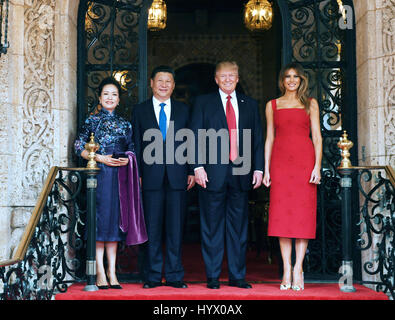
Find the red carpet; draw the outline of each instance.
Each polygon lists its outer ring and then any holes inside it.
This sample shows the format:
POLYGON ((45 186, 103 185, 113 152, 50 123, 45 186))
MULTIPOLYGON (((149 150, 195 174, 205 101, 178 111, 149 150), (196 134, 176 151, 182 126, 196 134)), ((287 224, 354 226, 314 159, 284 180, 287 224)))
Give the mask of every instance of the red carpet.
POLYGON ((253 289, 241 289, 227 286, 226 258, 224 259, 223 270, 220 280, 222 287, 218 290, 206 289, 205 272, 200 247, 195 245, 184 245, 184 258, 185 280, 188 285, 188 289, 177 289, 163 286, 152 289, 143 289, 141 284, 122 283, 123 290, 110 289, 93 292, 87 292, 83 291, 85 284, 73 284, 66 293, 56 295, 55 300, 389 300, 385 293, 378 293, 362 285, 354 285, 357 291, 353 293, 344 293, 340 291, 337 283, 305 283, 305 291, 297 292, 292 290, 284 291, 279 290, 278 266, 274 264, 268 264, 266 254, 256 258, 255 251, 249 251, 247 257, 247 273, 246 280, 252 283, 253 289))
POLYGON ((354 293, 344 293, 340 291, 337 284, 305 284, 305 290, 300 292, 296 292, 292 290, 284 291, 279 291, 279 283, 275 283, 253 284, 253 289, 241 289, 227 286, 224 282, 219 290, 215 290, 207 289, 205 283, 189 283, 187 289, 178 289, 161 286, 153 289, 143 289, 141 284, 123 284, 123 290, 110 289, 93 292, 83 292, 84 284, 74 284, 69 288, 67 293, 56 295, 56 300, 389 300, 385 294, 376 292, 364 286, 359 285, 355 285, 357 291, 354 293))

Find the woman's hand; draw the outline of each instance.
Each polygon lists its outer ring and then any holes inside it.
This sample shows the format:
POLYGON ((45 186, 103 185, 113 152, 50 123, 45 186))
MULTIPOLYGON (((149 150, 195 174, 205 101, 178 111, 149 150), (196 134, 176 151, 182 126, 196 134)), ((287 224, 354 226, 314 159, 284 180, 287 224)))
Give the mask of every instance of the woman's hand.
POLYGON ((96 154, 96 156, 95 160, 108 166, 115 167, 120 166, 124 166, 128 164, 129 160, 128 158, 113 158, 112 155, 102 155, 96 154))
POLYGON ((320 184, 321 182, 321 177, 320 168, 316 167, 314 167, 313 172, 312 170, 311 177, 309 183, 320 184))
POLYGON ((269 187, 271 184, 270 174, 269 172, 265 172, 264 177, 262 183, 267 187, 269 187))
POLYGON ((124 166, 128 165, 129 161, 129 158, 119 158, 120 162, 121 162, 120 166, 124 166))

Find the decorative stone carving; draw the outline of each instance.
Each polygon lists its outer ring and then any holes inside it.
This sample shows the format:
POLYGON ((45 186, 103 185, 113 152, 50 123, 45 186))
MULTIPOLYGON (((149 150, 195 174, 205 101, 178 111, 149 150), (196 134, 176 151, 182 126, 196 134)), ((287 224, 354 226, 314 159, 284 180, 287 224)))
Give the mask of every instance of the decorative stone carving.
POLYGON ((24 71, 24 81, 23 134, 24 138, 23 153, 23 194, 26 200, 36 199, 41 189, 42 185, 53 162, 54 134, 54 116, 53 112, 54 78, 54 18, 55 0, 25 0, 25 10, 24 14, 25 22, 24 71))
POLYGON ((383 39, 384 69, 383 73, 384 83, 384 123, 385 145, 385 164, 389 164, 395 168, 395 0, 386 0, 383 4, 383 21, 382 19, 383 27, 382 25, 383 39))

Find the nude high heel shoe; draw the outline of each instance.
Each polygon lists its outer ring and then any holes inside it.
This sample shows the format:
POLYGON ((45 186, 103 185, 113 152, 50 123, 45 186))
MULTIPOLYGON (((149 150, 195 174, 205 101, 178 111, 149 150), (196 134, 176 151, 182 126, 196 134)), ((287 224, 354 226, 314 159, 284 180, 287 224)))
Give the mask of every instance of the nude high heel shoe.
POLYGON ((291 284, 280 284, 280 290, 289 290, 291 288, 291 284))
MULTIPOLYGON (((298 285, 293 284, 292 287, 293 290, 296 291, 300 291, 304 290, 304 272, 301 273, 302 280, 302 284, 300 286, 298 285)), ((293 276, 293 281, 295 278, 295 276, 293 276)))
MULTIPOLYGON (((288 283, 284 284, 280 284, 280 290, 289 290, 291 287, 291 283, 288 283)), ((292 275, 292 268, 291 270, 291 277, 292 275)))

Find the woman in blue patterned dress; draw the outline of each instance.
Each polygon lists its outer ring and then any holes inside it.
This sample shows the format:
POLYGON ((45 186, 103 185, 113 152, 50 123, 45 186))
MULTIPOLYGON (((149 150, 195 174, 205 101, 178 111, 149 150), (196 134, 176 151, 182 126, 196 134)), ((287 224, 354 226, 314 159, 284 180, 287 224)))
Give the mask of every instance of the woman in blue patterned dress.
POLYGON ((88 153, 84 148, 85 144, 89 141, 90 135, 93 132, 95 136, 95 140, 99 143, 100 147, 96 154, 95 160, 98 164, 100 171, 97 177, 97 190, 96 215, 97 219, 96 240, 96 251, 97 285, 100 289, 116 288, 121 289, 115 273, 116 256, 118 241, 124 240, 126 235, 119 229, 120 209, 118 178, 118 167, 128 165, 129 158, 125 155, 118 158, 112 157, 116 153, 122 153, 126 151, 134 152, 132 140, 132 127, 130 123, 115 113, 115 110, 119 103, 121 89, 119 83, 114 78, 105 78, 98 87, 99 99, 99 105, 96 111, 87 118, 75 142, 75 150, 78 155, 87 160, 88 158, 88 153), (106 273, 103 264, 104 252, 105 250, 108 264, 108 269, 106 273))

